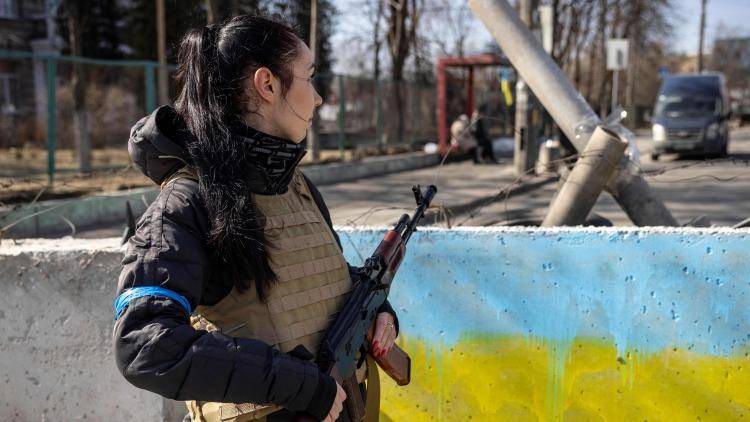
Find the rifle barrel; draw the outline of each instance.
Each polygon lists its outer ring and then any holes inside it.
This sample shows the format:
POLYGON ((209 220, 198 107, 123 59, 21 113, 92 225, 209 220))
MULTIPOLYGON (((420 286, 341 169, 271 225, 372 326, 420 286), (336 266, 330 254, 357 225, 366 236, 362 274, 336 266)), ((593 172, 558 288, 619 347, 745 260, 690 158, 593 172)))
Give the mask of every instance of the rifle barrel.
POLYGON ((402 242, 405 246, 412 234, 416 230, 416 226, 423 217, 426 210, 430 206, 431 202, 435 195, 437 191, 437 187, 434 185, 430 185, 425 193, 422 197, 422 201, 417 208, 408 225, 402 237, 403 238, 402 242))

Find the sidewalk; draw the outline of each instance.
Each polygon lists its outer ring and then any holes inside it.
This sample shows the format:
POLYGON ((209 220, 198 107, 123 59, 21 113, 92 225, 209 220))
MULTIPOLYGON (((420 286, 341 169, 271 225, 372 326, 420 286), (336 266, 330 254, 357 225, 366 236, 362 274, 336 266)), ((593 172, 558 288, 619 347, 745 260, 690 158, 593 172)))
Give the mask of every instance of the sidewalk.
MULTIPOLYGON (((334 225, 342 226, 355 225, 391 225, 404 213, 411 213, 416 206, 411 189, 413 184, 420 184, 423 188, 435 182, 438 166, 423 169, 392 174, 318 187, 329 207, 334 225)), ((445 164, 439 171, 439 177, 436 184, 438 189, 433 205, 444 207, 448 212, 451 226, 465 219, 468 214, 483 204, 489 205, 505 198, 507 192, 511 196, 530 191, 546 185, 554 184, 557 178, 539 177, 518 182, 510 160, 496 165, 476 165, 469 161, 445 164)), ((444 213, 431 209, 432 216, 438 225, 446 225, 444 213)))

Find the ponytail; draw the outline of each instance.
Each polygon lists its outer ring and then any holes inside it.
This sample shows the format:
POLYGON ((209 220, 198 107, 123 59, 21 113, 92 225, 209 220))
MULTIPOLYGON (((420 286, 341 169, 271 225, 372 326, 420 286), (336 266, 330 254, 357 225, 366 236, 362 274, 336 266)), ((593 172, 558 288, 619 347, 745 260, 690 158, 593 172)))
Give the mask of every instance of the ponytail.
POLYGON ((220 25, 214 25, 190 31, 182 40, 179 51, 176 79, 179 93, 175 105, 177 112, 184 120, 194 138, 187 147, 199 178, 199 192, 210 219, 210 230, 207 241, 211 253, 212 278, 221 283, 232 285, 241 292, 254 283, 259 299, 265 300, 268 288, 277 278, 269 264, 267 243, 259 219, 260 214, 253 203, 251 193, 247 188, 247 168, 249 160, 240 140, 230 135, 229 124, 241 118, 245 101, 242 81, 261 66, 267 67, 280 78, 283 92, 289 88, 292 78, 289 64, 296 56, 299 39, 289 27, 267 19, 249 16, 240 16, 220 25))
POLYGON ((179 114, 184 118, 190 132, 200 141, 206 142, 216 134, 227 134, 227 128, 224 122, 223 110, 217 94, 218 83, 217 61, 215 44, 216 40, 216 24, 200 29, 191 30, 183 39, 178 55, 177 84, 182 87, 176 102, 176 108, 179 114))

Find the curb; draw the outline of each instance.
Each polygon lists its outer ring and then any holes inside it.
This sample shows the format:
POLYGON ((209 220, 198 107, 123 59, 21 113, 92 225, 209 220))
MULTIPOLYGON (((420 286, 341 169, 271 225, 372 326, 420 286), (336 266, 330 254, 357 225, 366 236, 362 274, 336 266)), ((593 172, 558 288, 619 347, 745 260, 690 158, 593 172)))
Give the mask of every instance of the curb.
POLYGON ((78 228, 120 221, 125 225, 126 213, 126 204, 129 202, 134 215, 139 216, 144 213, 148 205, 155 199, 159 192, 159 188, 142 188, 128 191, 74 199, 61 199, 44 201, 28 206, 0 208, 0 228, 12 225, 2 235, 16 237, 39 237, 44 235, 70 233, 70 224, 78 228))
MULTIPOLYGON (((0 229, 11 224, 4 232, 0 230, 0 237, 7 236, 18 238, 37 237, 69 233, 71 223, 76 229, 117 222, 126 223, 126 203, 130 203, 133 215, 137 218, 144 213, 147 207, 158 195, 160 188, 154 187, 74 199, 63 199, 43 201, 27 206, 22 204, 8 207, 0 207, 0 229)), ((379 175, 423 168, 438 165, 440 159, 438 154, 428 154, 418 152, 389 156, 384 156, 369 158, 358 162, 315 165, 301 167, 303 171, 316 185, 322 185, 350 181, 379 175)))
POLYGON ((317 185, 324 185, 345 182, 363 178, 435 166, 441 162, 438 153, 430 154, 419 152, 401 154, 394 156, 380 156, 354 162, 307 166, 302 167, 303 173, 317 185))

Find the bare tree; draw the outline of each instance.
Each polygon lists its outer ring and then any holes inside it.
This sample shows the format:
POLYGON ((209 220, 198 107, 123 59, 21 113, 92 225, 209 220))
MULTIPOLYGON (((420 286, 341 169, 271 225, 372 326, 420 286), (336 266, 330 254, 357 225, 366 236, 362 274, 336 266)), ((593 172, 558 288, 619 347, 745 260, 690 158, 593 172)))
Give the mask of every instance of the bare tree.
POLYGON ((374 13, 371 19, 373 30, 373 76, 376 81, 380 79, 381 66, 380 63, 380 52, 383 40, 381 33, 381 22, 384 16, 384 0, 375 0, 376 5, 374 9, 374 13))
POLYGON ((547 0, 543 2, 553 7, 553 42, 552 57, 569 76, 583 96, 604 115, 608 112, 610 101, 611 73, 606 70, 606 43, 609 38, 616 37, 628 38, 631 44, 629 61, 630 65, 626 73, 626 83, 621 86, 621 93, 630 116, 635 116, 636 104, 651 105, 659 83, 657 67, 663 66, 672 30, 670 17, 673 13, 673 0, 547 0))
POLYGON ((630 40, 629 59, 629 64, 624 98, 629 117, 629 122, 632 126, 638 123, 637 115, 637 104, 653 104, 660 81, 658 74, 658 68, 664 64, 664 52, 669 45, 668 40, 672 33, 670 14, 673 6, 671 0, 632 0, 626 3, 623 12, 624 19, 620 22, 623 26, 621 36, 630 40))
MULTIPOLYGON (((87 173, 91 171, 91 143, 89 125, 89 114, 86 107, 85 73, 81 63, 74 63, 71 84, 73 93, 74 113, 74 134, 80 173, 87 173)), ((88 9, 92 6, 86 1, 76 1, 68 0, 63 4, 67 22, 69 48, 72 56, 82 56, 82 35, 88 23, 88 9)))
POLYGON ((417 0, 389 0, 387 10, 386 19, 388 23, 388 32, 387 37, 391 61, 392 90, 397 114, 397 123, 395 137, 399 142, 403 139, 404 131, 404 113, 403 84, 405 63, 417 31, 419 11, 418 5, 422 3, 417 0))
POLYGON ((574 82, 580 92, 581 88, 581 55, 586 45, 590 39, 591 18, 594 10, 592 3, 584 2, 581 9, 573 7, 574 14, 571 25, 575 27, 573 42, 575 44, 573 60, 574 72, 574 82))
POLYGON ((432 0, 429 4, 430 10, 436 12, 431 14, 434 31, 429 34, 431 39, 438 47, 443 55, 456 56, 464 56, 466 53, 466 44, 468 36, 471 32, 474 21, 472 12, 464 2, 457 2, 449 0, 432 0))

